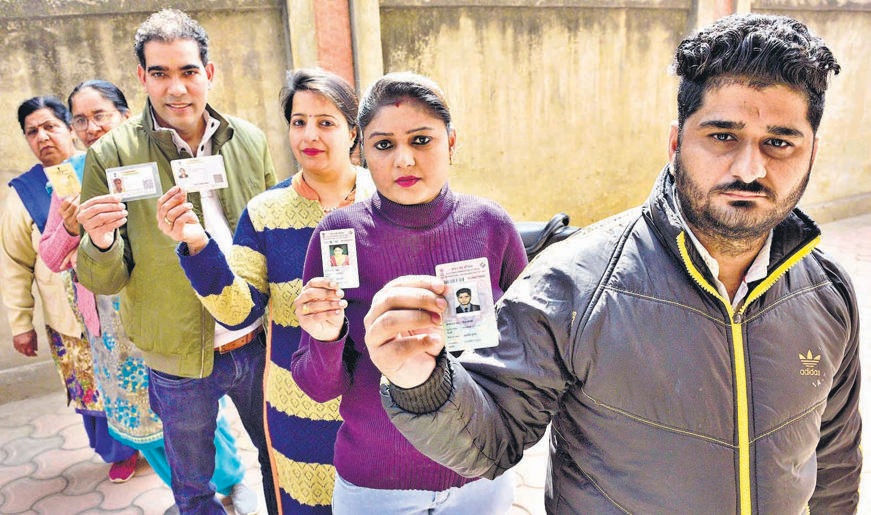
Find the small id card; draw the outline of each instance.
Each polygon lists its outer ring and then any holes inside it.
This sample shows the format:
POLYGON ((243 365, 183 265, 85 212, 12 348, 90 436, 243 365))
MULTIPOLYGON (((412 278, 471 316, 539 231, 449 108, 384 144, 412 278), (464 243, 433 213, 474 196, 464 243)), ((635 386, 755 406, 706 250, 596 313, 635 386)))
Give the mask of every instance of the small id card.
POLYGON ((72 164, 66 162, 57 165, 43 168, 51 184, 54 191, 60 198, 74 196, 79 194, 81 190, 81 185, 72 164))
POLYGON ((122 201, 129 201, 161 196, 162 192, 158 169, 156 162, 145 163, 106 169, 107 180, 110 193, 120 196, 122 201))
POLYGON ((204 157, 181 159, 171 161, 172 170, 177 185, 186 192, 198 192, 219 189, 228 187, 228 183, 222 155, 213 155, 204 157))
POLYGON ((444 264, 435 266, 435 275, 444 281, 447 286, 444 296, 449 303, 443 324, 447 351, 459 351, 498 346, 498 332, 487 257, 444 264))
POLYGON ((341 288, 359 288, 359 276, 354 229, 341 229, 320 232, 321 251, 324 276, 337 282, 341 288))

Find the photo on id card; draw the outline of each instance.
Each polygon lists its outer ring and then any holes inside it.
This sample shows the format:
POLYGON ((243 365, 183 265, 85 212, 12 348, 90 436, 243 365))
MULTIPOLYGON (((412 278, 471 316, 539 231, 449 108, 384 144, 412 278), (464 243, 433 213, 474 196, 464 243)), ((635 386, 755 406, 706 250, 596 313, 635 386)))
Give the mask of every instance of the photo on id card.
POLYGON ((447 287, 443 295, 448 302, 448 308, 444 317, 443 325, 446 341, 446 350, 450 352, 498 346, 498 335, 488 262, 487 258, 474 259, 437 265, 435 269, 435 275, 444 281, 447 287))
POLYGON ((147 163, 111 168, 106 169, 107 181, 110 193, 119 196, 122 201, 129 201, 161 196, 162 190, 156 162, 147 163))
POLYGON ((186 192, 199 192, 220 189, 228 187, 227 178, 222 155, 217 155, 173 160, 170 164, 177 185, 186 192))
POLYGON ((320 232, 320 238, 321 252, 324 277, 336 281, 340 288, 359 288, 359 276, 354 229, 340 229, 320 232))

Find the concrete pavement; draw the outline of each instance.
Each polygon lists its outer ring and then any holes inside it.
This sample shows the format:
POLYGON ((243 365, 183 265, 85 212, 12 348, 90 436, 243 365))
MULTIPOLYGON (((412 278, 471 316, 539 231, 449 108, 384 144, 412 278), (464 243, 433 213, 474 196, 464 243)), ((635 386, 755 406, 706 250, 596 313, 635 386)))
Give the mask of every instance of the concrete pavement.
MULTIPOLYGON (((0 405, 0 513, 7 515, 20 514, 148 514, 160 514, 173 503, 171 494, 144 460, 140 461, 136 476, 127 483, 113 484, 106 477, 108 467, 89 449, 80 417, 65 405, 65 398, 58 381, 58 389, 0 405)), ((861 357, 863 361, 864 377, 871 377, 871 356, 868 351, 871 340, 871 214, 823 225, 822 247, 839 260, 850 272, 857 290, 863 324, 861 357)), ((543 440, 527 452, 515 470, 517 479, 515 503, 510 515, 544 514, 543 500, 547 459, 547 441, 543 440)), ((260 488, 261 480, 254 450, 231 405, 228 413, 244 462, 247 467, 246 482, 256 490, 260 488)), ((859 513, 871 513, 871 460, 866 459, 859 513)), ((871 388, 862 392, 862 413, 871 413, 871 388)), ((26 387, 27 371, 21 374, 21 387, 26 387)), ((227 498, 225 504, 229 513, 234 513, 227 498)), ((7 399, 6 392, 1 392, 0 403, 7 399)))

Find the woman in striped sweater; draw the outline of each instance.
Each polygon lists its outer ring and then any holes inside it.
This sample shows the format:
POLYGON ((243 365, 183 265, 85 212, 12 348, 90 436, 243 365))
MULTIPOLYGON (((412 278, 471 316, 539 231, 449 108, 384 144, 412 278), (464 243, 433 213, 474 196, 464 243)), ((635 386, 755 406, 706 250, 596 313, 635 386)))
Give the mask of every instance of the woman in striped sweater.
MULTIPOLYGON (((314 228, 326 213, 372 196, 374 189, 370 174, 350 161, 359 140, 356 123, 357 97, 350 85, 338 76, 318 69, 301 69, 291 75, 282 96, 283 112, 289 124, 289 142, 300 169, 295 175, 252 199, 240 219, 234 236, 232 253, 226 258, 190 209, 177 220, 187 222, 184 240, 178 247, 180 262, 201 300, 217 321, 230 328, 243 327, 267 314, 269 322, 265 387, 267 430, 280 510, 284 513, 329 513, 335 472, 332 463, 334 441, 340 422, 337 402, 317 403, 306 396, 294 382, 289 369, 291 357, 299 343, 300 329, 291 304, 303 285, 301 279, 306 247, 314 228)), ((184 193, 179 189, 168 203, 184 205, 184 193)))

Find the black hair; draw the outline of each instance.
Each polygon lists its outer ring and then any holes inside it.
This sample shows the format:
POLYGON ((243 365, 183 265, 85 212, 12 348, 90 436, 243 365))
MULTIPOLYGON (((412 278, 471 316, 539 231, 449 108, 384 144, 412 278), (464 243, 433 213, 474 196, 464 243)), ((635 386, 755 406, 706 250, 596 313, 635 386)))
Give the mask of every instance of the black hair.
POLYGON ((209 39, 205 29, 187 14, 177 9, 163 9, 150 15, 148 19, 140 25, 135 34, 134 41, 134 51, 141 66, 146 69, 144 49, 147 42, 158 41, 165 43, 169 43, 179 40, 192 40, 197 43, 202 64, 206 65, 209 61, 208 51, 209 39))
POLYGON ((471 289, 467 287, 463 287, 456 290, 456 295, 458 298, 460 294, 465 293, 471 296, 471 289))
POLYGON ((70 128, 71 118, 70 112, 59 98, 52 96, 37 96, 22 102, 18 108, 18 119, 22 132, 24 132, 25 120, 29 115, 38 110, 43 109, 50 109, 56 117, 70 128))
MULTIPOLYGON (((287 74, 286 85, 281 90, 280 99, 285 119, 289 124, 292 115, 293 103, 293 96, 300 91, 310 91, 321 95, 331 101, 342 114, 348 125, 349 129, 357 129, 358 99, 356 93, 349 83, 339 76, 328 71, 318 68, 302 68, 287 74)), ((349 150, 349 154, 352 154, 361 137, 359 129, 355 134, 355 138, 349 150)))
POLYGON ((404 98, 419 102, 435 116, 444 122, 449 131, 451 127, 451 116, 445 96, 441 89, 435 82, 428 78, 411 72, 394 72, 383 76, 370 86, 361 102, 358 118, 358 124, 362 131, 366 128, 380 108, 395 103, 404 98))
POLYGON ((681 129, 685 120, 701 107, 705 91, 735 79, 757 89, 779 84, 788 86, 805 94, 808 100, 807 119, 815 133, 822 117, 829 74, 839 74, 840 67, 828 47, 802 23, 784 16, 749 14, 738 14, 722 18, 682 41, 675 52, 674 68, 680 79, 678 93, 678 122, 681 129))
POLYGON ((82 90, 88 88, 93 89, 99 93, 104 99, 112 103, 116 109, 123 114, 129 112, 129 107, 125 96, 121 90, 114 84, 108 81, 96 79, 97 80, 90 80, 79 83, 70 93, 67 100, 67 106, 72 113, 72 102, 75 95, 82 90))

